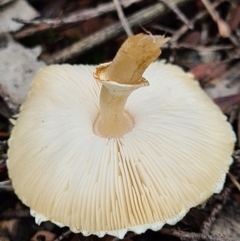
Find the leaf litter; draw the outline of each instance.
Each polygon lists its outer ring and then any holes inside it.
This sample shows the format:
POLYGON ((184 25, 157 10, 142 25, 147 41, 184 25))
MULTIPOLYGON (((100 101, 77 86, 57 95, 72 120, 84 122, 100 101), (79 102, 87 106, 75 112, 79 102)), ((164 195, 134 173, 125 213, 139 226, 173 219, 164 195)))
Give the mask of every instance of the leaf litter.
MULTIPOLYGON (((27 208, 18 200, 11 188, 11 184, 8 180, 6 163, 7 141, 12 127, 9 119, 12 115, 17 113, 29 90, 33 76, 37 71, 48 63, 57 63, 61 62, 78 64, 83 63, 93 64, 110 61, 126 37, 124 30, 136 33, 143 32, 143 28, 154 34, 165 34, 171 37, 171 41, 164 49, 162 55, 169 62, 177 64, 194 75, 206 92, 228 117, 236 133, 239 133, 240 125, 240 70, 239 66, 240 26, 240 3, 236 0, 231 1, 217 0, 212 1, 202 0, 172 0, 170 5, 168 1, 139 0, 99 1, 87 0, 65 1, 14 0, 10 1, 0 1, 0 149, 1 153, 0 164, 0 240, 10 241, 35 240, 65 240, 72 241, 85 240, 92 241, 100 240, 109 241, 118 239, 108 236, 99 239, 95 236, 84 237, 80 234, 73 234, 66 228, 60 228, 49 222, 44 223, 40 226, 36 225, 27 208)), ((185 218, 174 226, 166 226, 158 232, 148 231, 144 234, 138 235, 128 233, 124 240, 129 241, 167 240, 171 241, 180 240, 209 240, 220 241, 240 239, 240 192, 228 177, 225 186, 221 193, 212 197, 207 203, 191 210, 185 218)), ((238 143, 234 155, 234 162, 230 171, 236 183, 240 181, 240 153, 238 143)))

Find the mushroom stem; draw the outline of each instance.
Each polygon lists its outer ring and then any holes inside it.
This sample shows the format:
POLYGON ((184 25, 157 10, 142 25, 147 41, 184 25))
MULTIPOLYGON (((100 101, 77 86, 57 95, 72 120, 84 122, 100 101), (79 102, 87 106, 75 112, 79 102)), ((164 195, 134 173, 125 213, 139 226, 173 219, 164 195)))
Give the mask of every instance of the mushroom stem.
POLYGON ((100 112, 94 123, 94 132, 99 135, 107 138, 116 137, 120 137, 132 130, 134 123, 134 119, 124 108, 127 99, 133 90, 148 85, 148 83, 142 76, 146 68, 160 55, 161 51, 159 47, 169 40, 163 36, 155 36, 140 34, 130 37, 125 41, 117 53, 113 61, 109 63, 97 66, 93 76, 103 84, 100 95, 100 112))
POLYGON ((100 111, 98 116, 95 121, 94 126, 94 132, 99 135, 103 137, 109 138, 116 137, 120 137, 132 130, 134 126, 134 120, 132 116, 124 109, 125 104, 129 95, 136 89, 148 85, 147 81, 143 80, 142 83, 135 85, 131 85, 119 84, 115 82, 111 81, 103 83, 101 90, 100 97, 100 111))

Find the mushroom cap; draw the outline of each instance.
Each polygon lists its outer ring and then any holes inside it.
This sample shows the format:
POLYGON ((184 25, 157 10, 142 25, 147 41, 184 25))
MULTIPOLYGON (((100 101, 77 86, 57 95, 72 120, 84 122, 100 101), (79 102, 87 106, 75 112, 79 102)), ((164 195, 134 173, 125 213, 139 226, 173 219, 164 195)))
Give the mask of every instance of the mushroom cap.
POLYGON ((226 174, 232 161, 231 156, 235 140, 235 136, 225 117, 190 74, 183 72, 180 68, 160 61, 152 63, 143 75, 149 82, 150 86, 138 89, 131 94, 127 101, 125 108, 134 118, 135 126, 131 131, 120 138, 105 138, 95 135, 93 131, 93 123, 99 111, 99 97, 101 85, 92 76, 95 66, 86 66, 54 65, 40 70, 34 79, 31 92, 23 105, 9 142, 8 163, 9 173, 16 193, 23 202, 30 207, 38 222, 49 220, 61 226, 68 226, 74 232, 81 232, 85 235, 95 234, 101 237, 108 234, 122 238, 128 230, 140 234, 148 229, 159 230, 166 223, 172 225, 182 219, 189 209, 202 203, 214 193, 219 193, 223 186, 226 174))

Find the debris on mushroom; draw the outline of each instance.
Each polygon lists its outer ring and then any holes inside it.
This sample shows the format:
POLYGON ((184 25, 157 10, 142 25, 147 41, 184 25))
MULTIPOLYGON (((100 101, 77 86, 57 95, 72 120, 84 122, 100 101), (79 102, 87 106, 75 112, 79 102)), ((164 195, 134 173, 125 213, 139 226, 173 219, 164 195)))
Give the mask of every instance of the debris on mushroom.
POLYGON ((35 77, 28 97, 23 105, 9 142, 8 163, 9 172, 15 192, 24 203, 31 208, 31 212, 38 223, 49 220, 61 226, 68 226, 74 232, 82 232, 84 236, 94 234, 101 237, 107 234, 123 238, 126 232, 144 233, 147 229, 158 230, 165 224, 172 225, 182 219, 189 209, 203 203, 214 193, 219 193, 223 186, 226 175, 232 162, 231 156, 235 140, 235 135, 220 110, 202 90, 191 74, 186 73, 178 67, 161 61, 153 62, 160 54, 160 47, 168 40, 164 37, 139 34, 127 39, 112 62, 98 66, 70 65, 55 65, 43 68, 35 77))

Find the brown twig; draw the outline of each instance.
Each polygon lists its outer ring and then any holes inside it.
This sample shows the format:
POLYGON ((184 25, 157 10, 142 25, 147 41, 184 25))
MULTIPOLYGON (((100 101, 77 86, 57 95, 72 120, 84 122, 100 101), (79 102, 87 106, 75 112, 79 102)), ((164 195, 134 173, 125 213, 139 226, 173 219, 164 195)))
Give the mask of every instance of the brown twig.
POLYGON ((179 18, 188 28, 193 29, 193 25, 182 12, 172 1, 166 0, 157 0, 163 3, 173 11, 179 18))
POLYGON ((164 228, 160 230, 160 233, 173 236, 182 239, 180 240, 191 241, 237 241, 222 235, 208 235, 200 233, 188 232, 178 230, 174 229, 164 228))
POLYGON ((213 20, 217 23, 220 35, 223 37, 229 37, 231 34, 231 30, 229 26, 226 22, 221 19, 217 11, 212 7, 211 3, 207 0, 202 0, 203 3, 211 16, 213 20))
MULTIPOLYGON (((52 27, 49 25, 38 25, 36 26, 32 26, 22 30, 19 32, 14 33, 14 38, 19 39, 27 37, 46 30, 52 27)), ((18 19, 13 19, 16 20, 20 20, 18 19)))
POLYGON ((53 241, 60 241, 72 233, 72 232, 73 231, 69 230, 63 233, 57 238, 53 241))
POLYGON ((239 105, 238 104, 234 104, 231 109, 229 119, 228 121, 232 124, 237 117, 237 116, 239 112, 239 105))
POLYGON ((229 178, 237 189, 240 191, 240 185, 236 178, 235 179, 234 175, 232 175, 229 171, 228 176, 229 178))
MULTIPOLYGON (((107 3, 104 3, 100 4, 95 8, 91 8, 78 11, 72 13, 67 16, 60 19, 47 19, 31 20, 27 20, 15 18, 14 21, 24 24, 39 25, 46 25, 46 28, 53 28, 60 27, 64 25, 75 23, 82 21, 92 19, 90 18, 98 17, 104 14, 112 12, 115 10, 115 4, 111 2, 107 3)), ((134 3, 138 2, 143 0, 121 0, 121 4, 123 7, 127 7, 134 3)))
POLYGON ((231 29, 229 25, 219 16, 218 12, 214 9, 209 1, 210 0, 202 0, 202 1, 212 18, 216 23, 218 27, 219 33, 222 37, 227 38, 229 38, 231 41, 235 46, 239 46, 239 42, 238 41, 231 33, 231 29))
POLYGON ((237 124, 238 130, 237 131, 238 143, 238 147, 240 147, 240 110, 238 113, 238 120, 237 124))
POLYGON ((4 181, 0 182, 0 190, 13 191, 13 188, 10 180, 6 181, 4 181))
POLYGON ((184 43, 176 44, 178 43, 171 43, 167 45, 162 47, 162 49, 167 48, 177 49, 180 48, 186 48, 195 50, 200 51, 208 51, 210 52, 222 50, 228 50, 233 48, 233 46, 231 45, 226 45, 210 46, 208 47, 200 45, 195 45, 184 43))
POLYGON ((113 0, 114 3, 117 11, 118 16, 120 20, 127 35, 129 36, 133 35, 133 33, 129 25, 127 20, 126 19, 124 14, 120 3, 119 0, 113 0))
POLYGON ((1 7, 15 1, 16 0, 0 0, 0 7, 1 7))
MULTIPOLYGON (((60 63, 66 61, 67 59, 75 57, 92 48, 99 45, 116 36, 123 31, 121 23, 116 23, 97 32, 90 36, 85 38, 69 47, 66 48, 61 51, 49 56, 49 55, 42 56, 44 61, 49 64, 56 63, 60 63)), ((127 19, 130 26, 134 26, 147 23, 164 12, 167 12, 166 8, 160 3, 157 3, 149 7, 147 7, 132 15, 127 19)), ((185 2, 191 0, 174 0, 179 3, 185 2)))
MULTIPOLYGON (((177 42, 179 38, 185 34, 188 30, 188 27, 185 25, 183 25, 180 29, 176 31, 174 35, 172 36, 170 42, 171 40, 171 43, 177 42)), ((208 15, 208 11, 203 11, 199 13, 194 17, 190 20, 191 24, 194 25, 196 21, 197 21, 201 19, 208 15)), ((213 3, 212 7, 215 8, 221 4, 221 3, 225 1, 224 0, 220 0, 218 1, 214 3, 213 3)))
POLYGON ((213 207, 208 217, 203 223, 201 230, 201 233, 208 235, 210 232, 214 222, 215 222, 217 216, 223 208, 225 204, 226 204, 229 199, 230 193, 232 192, 233 186, 234 185, 230 184, 229 185, 225 187, 221 194, 217 195, 216 198, 217 201, 213 207))
POLYGON ((16 0, 0 0, 0 5, 1 7, 10 3, 16 0))
POLYGON ((26 218, 31 217, 29 210, 25 209, 23 210, 8 210, 1 213, 0 214, 0 219, 11 219, 22 218, 26 218))
POLYGON ((235 151, 234 150, 233 156, 234 158, 239 159, 240 157, 240 149, 239 149, 235 151))
POLYGON ((157 24, 153 24, 152 23, 151 28, 158 30, 161 30, 167 32, 165 33, 169 33, 173 35, 175 32, 173 29, 166 27, 162 25, 157 24))
POLYGON ((1 130, 0 134, 0 138, 8 138, 9 137, 9 133, 5 132, 2 132, 1 130))
MULTIPOLYGON (((13 20, 20 23, 25 24, 36 25, 24 29, 19 32, 15 33, 14 36, 16 39, 20 39, 25 37, 30 36, 38 32, 45 31, 50 28, 58 28, 64 25, 70 24, 74 24, 78 22, 90 19, 96 17, 98 17, 104 14, 109 13, 115 10, 115 6, 114 3, 110 2, 111 3, 103 3, 94 8, 85 9, 80 11, 77 11, 67 16, 60 19, 50 19, 30 20, 26 20, 14 18, 13 20)), ((138 2, 143 0, 121 0, 121 4, 123 7, 127 7, 134 3, 138 2)))
POLYGON ((208 216, 207 220, 205 220, 201 229, 201 233, 202 233, 206 235, 208 235, 209 234, 214 222, 215 222, 216 218, 216 217, 220 212, 222 210, 223 206, 222 204, 216 204, 211 211, 210 215, 208 216))

